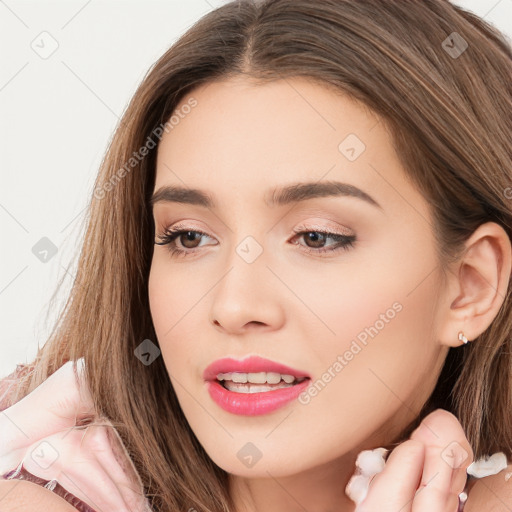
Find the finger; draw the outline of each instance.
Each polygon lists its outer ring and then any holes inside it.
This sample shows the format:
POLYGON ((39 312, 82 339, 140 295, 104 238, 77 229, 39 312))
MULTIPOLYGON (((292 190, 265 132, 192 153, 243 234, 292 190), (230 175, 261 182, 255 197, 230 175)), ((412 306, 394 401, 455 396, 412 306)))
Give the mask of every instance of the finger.
POLYGON ((71 429, 64 438, 61 433, 50 436, 30 447, 23 459, 23 466, 31 473, 46 480, 56 480, 66 490, 95 509, 103 512, 128 511, 128 506, 116 484, 112 479, 109 472, 103 467, 97 459, 95 451, 89 449, 81 443, 85 431, 81 429, 71 429))
POLYGON ((388 457, 384 469, 371 480, 367 497, 357 508, 357 512, 397 512, 411 512, 412 500, 421 478, 424 459, 424 444, 414 440, 407 440, 395 448, 388 457))
POLYGON ((471 447, 457 418, 449 412, 439 408, 425 417, 420 426, 412 433, 411 438, 425 444, 425 461, 420 486, 414 502, 413 511, 432 510, 434 502, 440 510, 453 511, 453 503, 458 504, 458 494, 463 491, 467 478, 466 469, 472 461, 473 455, 471 447), (427 508, 429 503, 431 508, 427 508))
POLYGON ((83 377, 83 364, 77 363, 77 370, 78 380, 75 374, 73 361, 69 361, 55 372, 39 386, 21 400, 0 414, 0 457, 6 453, 28 446, 37 440, 75 425, 77 417, 94 416, 95 412, 92 398, 83 377))

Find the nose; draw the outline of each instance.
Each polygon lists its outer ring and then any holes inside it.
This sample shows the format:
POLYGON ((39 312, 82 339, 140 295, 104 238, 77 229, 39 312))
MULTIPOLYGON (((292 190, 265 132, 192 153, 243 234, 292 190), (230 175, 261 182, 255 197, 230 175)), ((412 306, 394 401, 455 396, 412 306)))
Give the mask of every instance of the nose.
POLYGON ((283 286, 266 264, 266 258, 262 255, 250 264, 236 254, 231 258, 229 267, 213 290, 210 312, 210 321, 215 328, 229 334, 239 334, 256 329, 267 331, 278 329, 283 325, 285 317, 284 307, 283 286))

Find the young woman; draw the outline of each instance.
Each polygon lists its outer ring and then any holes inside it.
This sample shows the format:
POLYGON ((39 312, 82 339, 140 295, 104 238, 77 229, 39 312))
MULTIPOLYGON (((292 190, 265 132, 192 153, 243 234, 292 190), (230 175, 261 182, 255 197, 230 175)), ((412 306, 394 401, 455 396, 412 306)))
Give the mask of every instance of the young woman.
POLYGON ((445 0, 380 1, 376 0, 268 0, 231 2, 205 15, 154 64, 129 104, 102 163, 90 204, 88 226, 71 295, 58 323, 34 363, 20 368, 14 385, 5 390, 0 463, 6 478, 24 478, 57 491, 80 510, 230 511, 235 512, 318 510, 357 511, 457 512, 512 505, 507 463, 512 457, 512 383, 511 240, 512 236, 511 49, 502 35, 485 21, 445 0), (498 453, 506 463, 471 487, 466 477, 471 462, 498 453))

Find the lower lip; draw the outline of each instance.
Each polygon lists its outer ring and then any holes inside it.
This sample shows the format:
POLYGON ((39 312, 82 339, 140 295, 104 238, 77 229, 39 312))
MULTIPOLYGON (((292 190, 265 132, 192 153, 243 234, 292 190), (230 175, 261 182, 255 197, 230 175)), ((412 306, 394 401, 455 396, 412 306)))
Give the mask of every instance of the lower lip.
POLYGON ((282 407, 299 396, 302 391, 309 385, 310 379, 308 378, 303 381, 293 386, 278 389, 265 392, 253 393, 239 393, 230 391, 225 388, 216 380, 207 382, 208 387, 208 391, 212 399, 223 409, 230 413, 248 416, 255 416, 269 413, 282 407))

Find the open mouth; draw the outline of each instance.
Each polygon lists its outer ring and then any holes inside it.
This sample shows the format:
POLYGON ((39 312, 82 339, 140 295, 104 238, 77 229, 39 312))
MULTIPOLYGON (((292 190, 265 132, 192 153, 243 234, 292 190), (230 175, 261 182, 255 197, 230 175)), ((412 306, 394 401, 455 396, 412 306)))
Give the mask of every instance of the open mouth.
POLYGON ((260 372, 254 373, 232 372, 230 373, 221 373, 217 374, 217 380, 226 390, 238 393, 255 393, 266 392, 294 386, 307 379, 309 377, 296 377, 292 375, 282 374, 274 372, 260 372))

